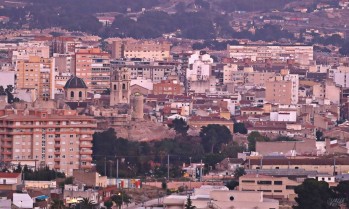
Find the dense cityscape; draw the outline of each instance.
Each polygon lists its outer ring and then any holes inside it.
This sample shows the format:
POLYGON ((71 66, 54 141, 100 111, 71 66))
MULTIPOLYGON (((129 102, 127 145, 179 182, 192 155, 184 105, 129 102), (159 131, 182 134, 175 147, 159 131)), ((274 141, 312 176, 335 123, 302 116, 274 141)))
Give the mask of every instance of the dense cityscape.
POLYGON ((349 30, 347 21, 349 17, 349 0, 139 0, 135 1, 117 0, 26 0, 10 1, 0 0, 0 209, 141 209, 145 208, 164 209, 341 209, 349 208, 349 30))

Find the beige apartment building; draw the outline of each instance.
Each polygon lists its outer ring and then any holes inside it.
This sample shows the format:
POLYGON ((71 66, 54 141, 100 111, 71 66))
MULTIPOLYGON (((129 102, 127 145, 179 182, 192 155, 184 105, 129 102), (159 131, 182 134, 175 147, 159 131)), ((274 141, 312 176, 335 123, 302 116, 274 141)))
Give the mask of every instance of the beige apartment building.
POLYGON ((147 41, 131 39, 122 39, 114 41, 113 40, 112 47, 112 57, 113 59, 117 59, 126 58, 126 59, 133 58, 140 58, 146 60, 168 60, 170 57, 170 47, 171 47, 170 43, 165 42, 151 41, 147 41))
POLYGON ((92 135, 97 126, 93 117, 79 115, 75 110, 58 110, 52 109, 50 110, 0 110, 0 155, 3 162, 8 163, 20 163, 23 165, 35 161, 35 167, 48 165, 52 169, 54 169, 72 175, 74 169, 90 169, 92 160, 92 135))
POLYGON ((301 184, 301 182, 297 182, 296 180, 292 180, 286 177, 278 177, 256 174, 247 174, 239 178, 239 191, 259 191, 263 192, 263 197, 270 197, 274 199, 286 199, 293 200, 296 196, 294 189, 297 186, 301 184))
POLYGON ((313 46, 297 45, 288 46, 278 45, 280 46, 272 45, 228 45, 227 49, 230 57, 239 60, 243 60, 248 57, 252 61, 264 61, 270 59, 277 61, 282 61, 284 62, 288 60, 293 60, 297 63, 304 65, 308 65, 312 64, 313 60, 313 46))
POLYGON ((36 56, 32 56, 27 60, 21 60, 17 61, 17 79, 16 81, 17 85, 17 89, 35 90, 36 97, 41 100, 45 100, 46 101, 54 98, 55 82, 54 60, 50 58, 43 58, 36 56))
POLYGON ((110 87, 110 54, 102 51, 98 48, 93 48, 91 49, 82 49, 77 52, 75 56, 76 63, 75 70, 75 76, 82 78, 85 82, 87 86, 89 91, 97 93, 101 93, 110 87))
POLYGON ((289 70, 281 70, 281 73, 268 81, 267 81, 265 86, 266 88, 266 101, 272 103, 276 103, 288 105, 293 104, 297 104, 298 102, 299 80, 299 78, 297 74, 289 74, 289 70))

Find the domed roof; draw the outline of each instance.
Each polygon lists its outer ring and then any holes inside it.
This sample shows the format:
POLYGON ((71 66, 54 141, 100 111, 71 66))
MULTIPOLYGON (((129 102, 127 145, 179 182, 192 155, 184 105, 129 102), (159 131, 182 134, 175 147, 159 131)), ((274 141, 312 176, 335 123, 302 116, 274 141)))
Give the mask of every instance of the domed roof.
POLYGON ((87 88, 87 87, 83 79, 79 78, 75 76, 74 76, 70 78, 66 83, 64 87, 65 89, 68 88, 87 88))

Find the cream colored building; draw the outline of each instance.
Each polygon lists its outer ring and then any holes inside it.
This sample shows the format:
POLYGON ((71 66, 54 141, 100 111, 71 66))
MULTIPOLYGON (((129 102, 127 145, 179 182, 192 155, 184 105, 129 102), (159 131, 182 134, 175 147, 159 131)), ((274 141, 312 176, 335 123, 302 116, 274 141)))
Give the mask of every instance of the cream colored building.
POLYGON ((39 110, 27 110, 19 109, 17 110, 0 110, 0 154, 3 162, 11 162, 15 161, 25 165, 27 161, 35 161, 36 167, 43 166, 48 166, 53 169, 66 173, 68 175, 72 175, 74 169, 88 169, 92 168, 92 136, 97 125, 93 117, 80 115, 74 110, 53 109, 39 110))
POLYGON ((114 59, 127 58, 125 59, 135 58, 139 58, 147 60, 166 60, 170 59, 170 50, 171 44, 166 42, 152 41, 147 41, 131 39, 120 39, 112 42, 112 58, 114 59))
POLYGON ((238 70, 238 66, 235 64, 227 64, 229 65, 224 65, 223 70, 223 84, 233 83, 233 72, 239 71, 238 70))
POLYGON ((289 74, 289 70, 282 70, 281 73, 273 78, 266 82, 266 101, 272 103, 276 103, 288 105, 293 104, 297 104, 298 102, 299 80, 299 78, 297 74, 289 74))
POLYGON ((252 61, 264 61, 270 59, 278 61, 282 61, 293 60, 297 63, 304 65, 308 65, 312 64, 314 57, 313 50, 313 46, 307 46, 295 45, 291 46, 261 45, 228 45, 227 49, 230 57, 238 60, 242 60, 248 57, 252 61))
POLYGON ((94 48, 90 49, 82 49, 77 52, 75 58, 76 62, 75 71, 75 76, 82 78, 85 82, 88 88, 88 90, 97 93, 102 93, 110 87, 110 55, 107 53, 102 51, 98 48, 94 48))
MULTIPOLYGON (((194 206, 198 209, 210 208, 229 209, 233 208, 244 209, 279 209, 279 200, 270 199, 263 197, 263 192, 255 191, 242 191, 230 190, 217 186, 210 186, 206 185, 194 190, 194 193, 191 197, 193 207, 194 206)), ((183 209, 186 203, 187 196, 172 195, 165 197, 163 201, 165 208, 172 209, 183 209)))
POLYGON ((47 101, 54 98, 55 82, 54 60, 50 58, 43 58, 36 56, 32 56, 27 60, 19 60, 17 63, 17 77, 16 81, 17 85, 17 89, 35 90, 36 94, 39 99, 47 101))
POLYGON ((263 192, 263 197, 271 197, 277 199, 284 199, 293 200, 296 196, 295 191, 294 193, 294 188, 303 182, 298 182, 294 180, 290 180, 289 178, 285 177, 276 177, 264 175, 256 174, 247 174, 239 178, 239 191, 258 191, 263 192))

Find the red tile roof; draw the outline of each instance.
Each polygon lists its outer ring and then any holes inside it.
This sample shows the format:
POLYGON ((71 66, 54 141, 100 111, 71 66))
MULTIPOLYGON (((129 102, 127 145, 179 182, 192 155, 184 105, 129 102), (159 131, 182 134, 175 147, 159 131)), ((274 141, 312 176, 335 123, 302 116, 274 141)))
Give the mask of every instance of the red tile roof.
POLYGON ((0 172, 0 178, 19 178, 17 177, 21 175, 21 173, 14 173, 0 172))

